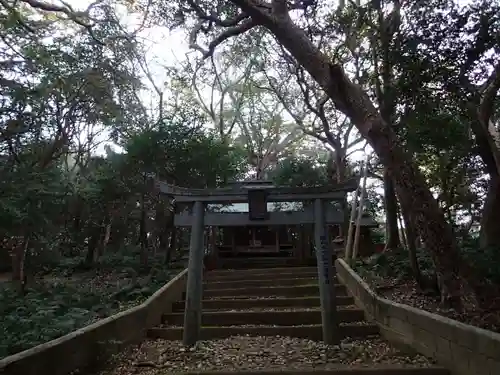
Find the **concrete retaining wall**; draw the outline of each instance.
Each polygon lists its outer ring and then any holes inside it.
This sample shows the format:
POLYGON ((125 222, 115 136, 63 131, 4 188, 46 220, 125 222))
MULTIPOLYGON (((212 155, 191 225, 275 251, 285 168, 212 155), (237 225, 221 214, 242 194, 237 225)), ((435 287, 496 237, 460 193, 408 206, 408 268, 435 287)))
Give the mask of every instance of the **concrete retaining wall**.
POLYGON ((173 279, 140 305, 97 322, 68 334, 59 338, 0 360, 0 374, 17 375, 65 375, 77 369, 85 369, 102 362, 128 345, 139 341, 145 337, 148 329, 160 324, 163 313, 170 313, 172 304, 181 299, 186 286, 187 270, 184 270, 173 279))
POLYGON ((391 301, 377 296, 361 278, 343 261, 343 260, 337 259, 336 264, 337 275, 340 281, 345 284, 349 292, 354 298, 357 305, 365 310, 367 317, 378 324, 383 335, 389 340, 412 348, 422 354, 434 358, 457 375, 500 375, 500 334, 469 325, 435 314, 391 301))

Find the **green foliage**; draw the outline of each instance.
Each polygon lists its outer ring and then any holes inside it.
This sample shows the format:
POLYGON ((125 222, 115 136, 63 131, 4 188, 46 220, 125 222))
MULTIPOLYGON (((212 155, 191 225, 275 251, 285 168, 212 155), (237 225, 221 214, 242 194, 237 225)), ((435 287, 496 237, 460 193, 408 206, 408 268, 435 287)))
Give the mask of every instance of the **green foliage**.
POLYGON ((305 158, 289 157, 279 162, 275 170, 271 173, 271 177, 277 185, 288 186, 323 186, 329 183, 327 168, 323 161, 317 161, 305 158))
MULTIPOLYGON (((397 248, 388 252, 378 253, 366 259, 358 260, 355 266, 356 271, 368 278, 383 278, 392 279, 396 281, 412 280, 413 275, 408 255, 408 250, 401 248, 397 248)), ((476 271, 483 279, 496 284, 500 284, 500 253, 499 249, 490 248, 482 249, 479 246, 478 239, 469 238, 461 244, 461 253, 464 258, 476 271)), ((421 272, 425 275, 432 275, 434 272, 434 264, 427 250, 420 248, 417 251, 417 257, 421 272)))
MULTIPOLYGON (((0 120, 0 192, 0 242, 18 235, 23 240, 29 240, 28 253, 37 255, 68 243, 72 233, 62 223, 70 223, 75 196, 98 204, 103 202, 102 193, 108 193, 102 182, 82 183, 93 172, 88 170, 97 132, 110 127, 116 127, 126 117, 134 118, 135 103, 125 99, 142 86, 127 62, 127 52, 134 44, 123 38, 112 38, 104 45, 98 42, 86 32, 70 27, 62 29, 45 17, 39 17, 27 8, 22 9, 23 21, 34 26, 37 33, 29 33, 19 24, 14 24, 0 16, 0 36, 2 40, 0 47, 0 92, 3 99, 0 120)), ((118 30, 104 30, 100 24, 95 30, 97 34, 110 36, 118 30)), ((102 172, 107 173, 102 168, 95 168, 94 180, 102 179, 102 172)))
POLYGON ((245 154, 241 148, 228 145, 214 134, 199 128, 193 128, 181 123, 164 123, 156 129, 140 133, 130 139, 126 146, 127 158, 127 167, 138 172, 146 172, 153 173, 161 179, 178 185, 196 188, 214 187, 219 185, 224 181, 238 178, 245 169, 245 154))
POLYGON ((498 51, 498 38, 500 27, 500 9, 497 1, 485 1, 463 5, 455 1, 433 0, 423 5, 410 5, 404 9, 406 22, 402 24, 398 39, 399 46, 394 52, 394 64, 397 80, 396 88, 400 107, 399 117, 402 125, 399 135, 419 164, 429 184, 438 194, 450 222, 457 222, 465 215, 473 218, 480 216, 481 196, 484 191, 481 175, 484 171, 484 160, 480 161, 478 155, 483 155, 477 148, 471 132, 477 119, 476 111, 480 98, 478 93, 487 76, 492 73, 498 51))
POLYGON ((480 275, 482 279, 488 280, 500 286, 500 249, 492 247, 482 248, 479 245, 479 238, 467 237, 462 244, 462 254, 464 258, 476 271, 480 275))
POLYGON ((130 251, 122 253, 106 255, 101 258, 98 267, 82 273, 83 258, 66 258, 40 280, 30 285, 24 296, 20 296, 17 288, 9 282, 0 283, 0 332, 2 339, 0 346, 0 358, 7 356, 61 336, 103 318, 140 303, 150 296, 173 277, 176 271, 168 270, 163 263, 163 258, 153 259, 146 269, 140 267, 138 251, 130 251))
POLYGON ((385 235, 384 231, 380 228, 374 228, 372 229, 371 230, 371 237, 373 241, 373 243, 377 244, 381 244, 385 243, 385 235))
POLYGON ((63 180, 61 173, 56 166, 42 170, 32 170, 28 164, 22 164, 9 174, 9 178, 0 180, 0 191, 2 191, 2 196, 0 199, 0 228, 9 233, 20 235, 20 227, 27 231, 34 230, 37 226, 42 230, 46 228, 46 217, 52 213, 56 214, 58 209, 62 205, 67 182, 63 180))
MULTIPOLYGON (((356 271, 360 272, 360 274, 373 277, 373 276, 393 279, 396 280, 408 280, 413 277, 407 250, 403 248, 397 248, 388 252, 378 253, 364 260, 358 260, 355 266, 356 271)), ((417 256, 420 268, 423 273, 431 273, 434 268, 432 260, 424 249, 417 249, 417 256)))

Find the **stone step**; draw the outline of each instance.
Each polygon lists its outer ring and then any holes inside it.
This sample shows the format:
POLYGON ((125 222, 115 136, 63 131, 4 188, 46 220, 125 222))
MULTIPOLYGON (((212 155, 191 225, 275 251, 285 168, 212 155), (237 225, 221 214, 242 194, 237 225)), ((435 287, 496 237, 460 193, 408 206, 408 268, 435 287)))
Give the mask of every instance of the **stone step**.
MULTIPOLYGON (((202 309, 205 311, 210 310, 245 309, 269 307, 270 308, 293 308, 320 307, 320 299, 316 296, 310 296, 308 297, 276 298, 244 299, 218 299, 202 300, 202 309)), ((337 306, 354 305, 354 298, 350 296, 337 296, 336 300, 337 306)), ((185 301, 174 302, 172 309, 173 312, 182 312, 185 308, 185 301)))
MULTIPOLYGON (((238 288, 224 289, 205 289, 203 292, 203 298, 224 297, 253 296, 262 296, 260 297, 269 296, 293 297, 306 296, 319 296, 319 286, 313 284, 311 285, 287 286, 265 287, 238 288)), ((336 295, 341 295, 345 296, 348 294, 345 286, 341 284, 335 284, 335 291, 336 295)))
MULTIPOLYGON (((315 325, 291 326, 270 326, 266 325, 256 326, 219 326, 221 327, 209 326, 201 327, 201 340, 208 340, 241 335, 258 336, 284 336, 302 338, 318 341, 322 341, 322 327, 319 323, 315 325)), ((379 333, 379 329, 377 325, 373 324, 360 324, 344 324, 339 327, 339 333, 342 338, 348 337, 355 338, 365 337, 375 335, 379 333)), ((183 333, 183 327, 169 327, 167 328, 155 328, 149 329, 147 333, 148 337, 152 339, 181 340, 183 333)))
POLYGON ((293 258, 283 257, 254 257, 250 258, 218 258, 218 266, 223 269, 245 269, 243 270, 255 269, 285 267, 293 267, 297 265, 297 260, 293 258))
POLYGON ((237 278, 250 275, 251 277, 264 275, 270 276, 281 275, 285 274, 288 275, 301 275, 306 274, 317 275, 317 267, 289 267, 258 268, 250 269, 229 269, 213 270, 206 273, 207 279, 216 278, 235 277, 237 278))
POLYGON ((450 371, 442 367, 438 366, 420 367, 396 364, 392 365, 386 364, 370 364, 369 366, 351 365, 341 365, 332 369, 300 369, 260 370, 216 371, 190 372, 185 372, 184 375, 270 375, 450 375, 450 371))
MULTIPOLYGON (((214 281, 212 280, 208 281, 204 284, 207 289, 220 289, 243 288, 259 287, 268 286, 289 286, 304 285, 317 284, 318 282, 317 277, 294 277, 289 278, 277 278, 279 279, 268 278, 259 280, 255 279, 240 280, 218 281, 214 281)), ((336 281, 336 277, 334 280, 336 281)))
POLYGON ((230 281, 234 281, 263 280, 274 280, 296 278, 317 278, 318 276, 317 270, 313 270, 311 271, 303 271, 295 273, 290 271, 284 271, 273 273, 256 273, 252 274, 248 273, 243 273, 241 274, 235 273, 224 275, 211 275, 209 272, 204 275, 204 282, 230 281))
MULTIPOLYGON (((261 325, 289 326, 298 325, 321 324, 321 312, 318 308, 317 310, 275 311, 236 311, 202 312, 202 325, 209 326, 261 325)), ((364 312, 360 309, 338 309, 337 315, 340 322, 349 323, 364 320, 364 312)), ((171 313, 163 315, 163 322, 170 325, 179 326, 184 324, 184 313, 171 313)))
POLYGON ((219 269, 213 270, 208 273, 215 276, 236 274, 243 274, 264 273, 268 273, 270 274, 284 272, 292 272, 296 273, 305 272, 312 272, 310 271, 318 272, 318 269, 316 267, 306 266, 295 267, 290 266, 280 267, 269 268, 265 267, 261 268, 237 269, 219 269))

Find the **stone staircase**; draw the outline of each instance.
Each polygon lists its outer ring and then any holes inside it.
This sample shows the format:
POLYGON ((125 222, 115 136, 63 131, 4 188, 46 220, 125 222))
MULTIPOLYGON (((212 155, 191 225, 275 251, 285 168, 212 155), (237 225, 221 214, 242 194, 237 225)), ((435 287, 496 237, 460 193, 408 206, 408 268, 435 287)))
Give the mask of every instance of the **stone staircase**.
MULTIPOLYGON (((287 336, 317 340, 322 338, 319 290, 317 283, 317 269, 313 267, 292 267, 288 268, 267 268, 259 269, 212 271, 207 273, 203 296, 202 339, 214 339, 237 335, 266 336, 272 335, 287 336)), ((378 326, 365 322, 363 311, 353 306, 353 298, 348 296, 344 285, 336 284, 335 288, 338 296, 338 315, 341 322, 340 331, 343 337, 365 337, 378 333, 378 326)), ((148 336, 170 340, 182 340, 182 333, 184 302, 178 302, 173 305, 173 312, 164 316, 165 327, 150 329, 148 336)))
MULTIPOLYGON (((235 351, 249 363, 250 343, 267 341, 265 348, 257 349, 255 358, 260 358, 258 354, 272 356, 267 347, 273 348, 273 341, 280 340, 282 349, 284 337, 286 342, 300 342, 303 348, 291 347, 281 354, 281 371, 289 369, 295 374, 301 374, 321 372, 335 374, 355 374, 376 373, 380 375, 445 375, 450 373, 422 356, 397 351, 380 338, 378 326, 366 321, 362 310, 358 309, 342 284, 335 284, 342 342, 341 346, 329 347, 320 342, 322 337, 320 303, 316 267, 289 267, 285 268, 271 268, 209 271, 205 275, 201 337, 204 341, 200 344, 204 349, 209 345, 211 353, 218 353, 217 345, 233 338, 241 338, 237 350, 234 343, 221 350, 219 356, 235 351), (312 361, 305 357, 312 346, 318 346, 322 354, 312 361), (293 366, 291 357, 301 355, 309 367, 305 368, 293 366)), ((174 303, 172 312, 164 315, 162 325, 148 331, 149 341, 171 342, 182 339, 184 300, 174 303)), ((185 359, 185 373, 190 373, 197 358, 196 349, 182 349, 180 344, 176 344, 177 349, 163 349, 162 353, 169 352, 172 357, 191 351, 194 359, 185 359)), ((234 367, 234 361, 228 366, 233 366, 231 370, 242 374, 255 369, 244 364, 234 367)), ((207 370, 215 374, 214 368, 200 362, 197 371, 207 370)), ((266 368, 258 367, 259 374, 268 373, 266 368)), ((155 343, 155 347, 162 346, 155 343)))

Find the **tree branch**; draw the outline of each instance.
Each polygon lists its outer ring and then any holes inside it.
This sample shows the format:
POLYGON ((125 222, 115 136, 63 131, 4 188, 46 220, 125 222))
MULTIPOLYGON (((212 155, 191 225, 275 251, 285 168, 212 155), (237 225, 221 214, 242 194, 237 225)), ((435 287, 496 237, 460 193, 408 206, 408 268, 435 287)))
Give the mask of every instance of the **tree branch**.
POLYGON ((369 170, 367 172, 367 176, 371 178, 374 178, 379 180, 382 181, 384 180, 383 176, 377 174, 369 170))
POLYGON ((494 68, 493 72, 488 79, 482 91, 483 94, 480 106, 478 110, 479 117, 481 122, 485 124, 489 123, 492 115, 495 101, 497 94, 500 89, 500 60, 494 68))
POLYGON ((191 48, 201 52, 204 59, 211 57, 217 46, 219 45, 231 37, 237 36, 249 30, 257 25, 246 12, 242 11, 232 18, 224 20, 217 17, 217 13, 213 11, 209 14, 194 0, 186 0, 189 6, 199 20, 198 22, 191 31, 189 37, 189 44, 191 48), (213 25, 215 25, 227 29, 223 31, 208 45, 208 49, 206 50, 196 43, 197 37, 200 31, 204 31, 205 33, 212 29, 213 25), (207 26, 204 25, 208 22, 207 26))
POLYGON ((236 26, 230 27, 223 31, 212 41, 210 43, 207 50, 206 50, 198 44, 197 44, 196 40, 199 33, 202 29, 205 21, 201 20, 194 26, 189 35, 189 47, 200 52, 203 54, 203 59, 206 59, 212 56, 216 48, 226 40, 232 37, 237 36, 244 33, 252 28, 258 25, 253 20, 248 18, 243 21, 243 22, 236 26))
MULTIPOLYGON (((86 11, 82 12, 78 12, 73 9, 71 5, 61 0, 60 1, 63 5, 58 5, 39 0, 18 0, 27 4, 33 8, 46 12, 61 13, 68 17, 72 21, 77 24, 85 28, 91 37, 97 42, 103 45, 105 44, 97 38, 93 32, 92 28, 94 25, 85 21, 84 22, 84 18, 89 18, 89 10, 101 2, 99 0, 93 3, 88 6, 86 11)), ((31 28, 20 19, 19 18, 19 23, 26 27, 28 30, 33 31, 31 28)), ((12 11, 13 7, 7 8, 12 11)), ((4 1, 1 2, 4 4, 4 1)))
POLYGON ((208 49, 204 54, 205 59, 211 56, 215 50, 218 45, 219 45, 231 37, 237 36, 244 33, 248 31, 258 24, 251 19, 247 19, 236 26, 228 28, 222 32, 209 44, 208 49))
POLYGON ((213 11, 209 16, 194 0, 185 0, 191 8, 196 14, 199 19, 203 21, 208 21, 211 27, 212 23, 218 26, 225 27, 233 27, 238 25, 238 24, 249 16, 246 13, 242 12, 237 15, 233 18, 225 20, 219 19, 213 11))

